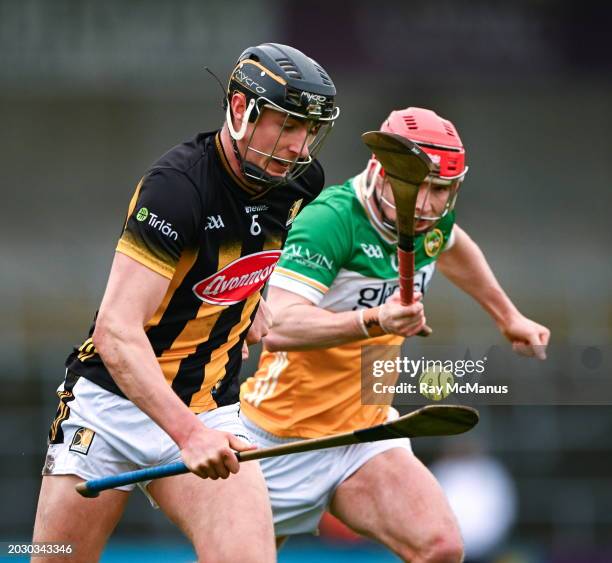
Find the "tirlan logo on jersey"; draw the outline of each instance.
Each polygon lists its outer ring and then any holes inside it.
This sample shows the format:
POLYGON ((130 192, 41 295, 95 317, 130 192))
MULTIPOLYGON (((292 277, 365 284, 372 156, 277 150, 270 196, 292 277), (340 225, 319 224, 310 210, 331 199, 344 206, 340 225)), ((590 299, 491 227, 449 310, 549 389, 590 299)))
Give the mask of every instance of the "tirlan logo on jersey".
POLYGON ((270 250, 260 252, 243 257, 233 261, 219 271, 194 285, 192 289, 196 296, 203 301, 215 305, 232 305, 242 301, 263 287, 273 271, 281 255, 281 250, 270 250))

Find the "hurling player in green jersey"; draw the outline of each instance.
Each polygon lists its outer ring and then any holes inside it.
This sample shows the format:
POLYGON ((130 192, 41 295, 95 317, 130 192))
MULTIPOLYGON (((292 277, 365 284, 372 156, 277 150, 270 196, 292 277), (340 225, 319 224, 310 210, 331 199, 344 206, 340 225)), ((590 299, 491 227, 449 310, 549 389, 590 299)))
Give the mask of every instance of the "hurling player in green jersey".
MULTIPOLYGON (((270 280, 269 302, 274 318, 257 371, 241 388, 241 415, 262 448, 296 438, 321 436, 375 425, 394 415, 390 407, 361 404, 360 350, 368 344, 401 344, 404 338, 418 334, 426 324, 422 296, 437 264, 444 275, 478 302, 487 311, 518 353, 544 359, 550 330, 522 315, 501 288, 478 245, 455 223, 454 206, 458 190, 467 170, 463 145, 453 124, 427 109, 409 108, 391 113, 380 130, 402 135, 422 146, 437 167, 420 187, 416 209, 415 289, 418 301, 409 307, 399 303, 396 250, 395 207, 392 192, 379 163, 373 158, 364 171, 341 186, 329 186, 295 221, 280 262, 270 280)), ((428 469, 413 455, 408 438, 263 460, 261 464, 270 494, 277 538, 315 531, 326 508, 355 531, 382 542, 406 561, 459 562, 464 550, 458 526, 442 490, 428 469)))

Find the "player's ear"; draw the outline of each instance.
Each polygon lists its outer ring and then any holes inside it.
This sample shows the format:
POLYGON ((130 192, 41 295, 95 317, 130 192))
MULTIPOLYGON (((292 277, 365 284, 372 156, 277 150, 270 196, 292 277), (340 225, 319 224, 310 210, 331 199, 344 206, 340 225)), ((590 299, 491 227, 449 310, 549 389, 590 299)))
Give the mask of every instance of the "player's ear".
POLYGON ((247 106, 246 101, 246 96, 241 92, 234 92, 231 97, 230 101, 231 113, 233 120, 233 125, 235 130, 239 130, 241 128, 247 106))

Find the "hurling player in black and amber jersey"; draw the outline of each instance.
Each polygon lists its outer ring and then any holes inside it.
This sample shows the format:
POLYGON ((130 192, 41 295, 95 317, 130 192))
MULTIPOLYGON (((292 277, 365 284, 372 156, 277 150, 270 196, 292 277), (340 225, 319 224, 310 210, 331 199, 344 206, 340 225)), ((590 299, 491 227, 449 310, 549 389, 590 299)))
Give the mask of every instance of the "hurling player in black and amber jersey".
POLYGON ((97 560, 127 501, 130 486, 114 489, 93 500, 77 496, 73 488, 77 481, 182 459, 193 473, 149 483, 146 492, 193 542, 199 559, 231 561, 274 561, 275 555, 270 506, 258 463, 246 463, 241 470, 233 451, 252 448, 238 415, 238 374, 247 340, 255 341, 266 333, 267 314, 260 293, 278 260, 291 223, 301 209, 318 195, 324 184, 323 170, 314 157, 339 112, 334 103, 335 87, 320 65, 289 46, 265 44, 243 51, 229 79, 226 103, 226 122, 221 130, 205 133, 168 151, 142 177, 132 198, 103 299, 87 338, 67 359, 66 379, 57 391, 61 402, 51 427, 33 541, 79 543, 71 560, 97 560))

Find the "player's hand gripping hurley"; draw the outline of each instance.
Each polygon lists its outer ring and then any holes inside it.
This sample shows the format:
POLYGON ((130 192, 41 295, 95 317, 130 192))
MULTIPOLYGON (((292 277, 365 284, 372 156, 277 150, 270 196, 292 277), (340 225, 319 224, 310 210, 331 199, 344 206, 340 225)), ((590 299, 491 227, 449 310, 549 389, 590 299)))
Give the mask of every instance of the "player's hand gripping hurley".
MULTIPOLYGON (((475 426, 479 419, 478 412, 472 407, 448 405, 428 405, 392 421, 369 428, 332 436, 298 441, 278 446, 236 453, 236 457, 241 462, 323 449, 359 443, 406 437, 411 438, 418 437, 456 435, 466 432, 475 426)), ((190 472, 183 462, 170 464, 123 473, 79 483, 75 488, 83 497, 97 497, 100 491, 139 482, 186 473, 190 472)))
MULTIPOLYGON (((401 303, 408 306, 414 302, 414 249, 415 227, 415 210, 420 186, 435 167, 428 155, 416 144, 402 136, 396 134, 378 131, 363 133, 362 139, 382 166, 393 193, 397 215, 396 221, 398 234, 398 263, 401 303)), ((433 330, 426 325, 418 335, 427 337, 433 330)))

